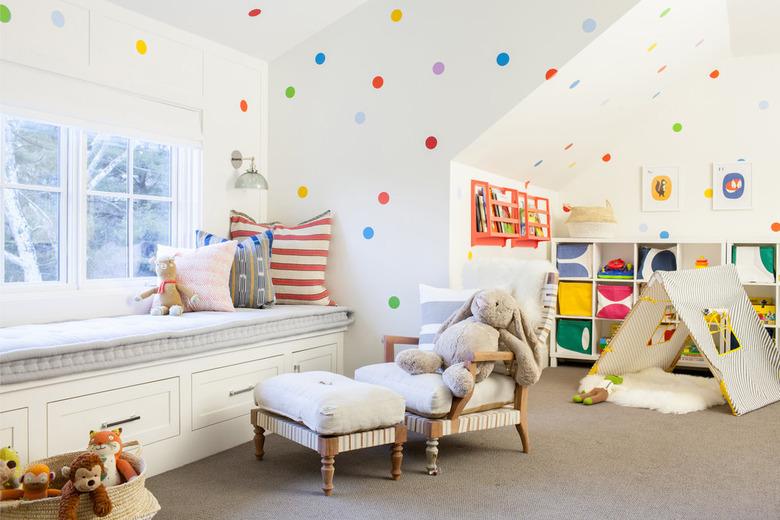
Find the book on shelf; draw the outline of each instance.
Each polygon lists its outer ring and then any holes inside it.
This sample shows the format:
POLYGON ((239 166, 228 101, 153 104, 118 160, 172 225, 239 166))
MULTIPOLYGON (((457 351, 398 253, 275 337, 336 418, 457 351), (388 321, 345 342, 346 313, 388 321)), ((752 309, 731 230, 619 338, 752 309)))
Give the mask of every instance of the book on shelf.
MULTIPOLYGON (((491 188, 492 195, 492 199, 499 202, 510 204, 512 201, 512 196, 511 192, 502 192, 494 188, 491 188)), ((506 205, 493 205, 494 215, 500 218, 511 218, 510 208, 506 205)), ((496 229, 499 233, 510 234, 514 233, 513 225, 511 223, 503 222, 496 222, 496 229)))

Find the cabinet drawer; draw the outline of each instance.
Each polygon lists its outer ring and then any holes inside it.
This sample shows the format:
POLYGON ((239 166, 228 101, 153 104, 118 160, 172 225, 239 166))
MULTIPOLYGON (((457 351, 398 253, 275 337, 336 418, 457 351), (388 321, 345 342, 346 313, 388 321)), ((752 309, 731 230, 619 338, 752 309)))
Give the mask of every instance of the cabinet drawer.
POLYGON ((123 440, 137 440, 146 445, 179 435, 179 377, 168 379, 47 403, 47 451, 50 456, 59 453, 84 449, 88 442, 88 434, 90 430, 111 429, 121 427, 123 431, 123 440))
POLYGON ((337 354, 337 345, 331 344, 294 352, 292 354, 293 372, 320 371, 325 371, 336 372, 336 368, 337 362, 336 358, 337 354))
POLYGON ((28 447, 29 443, 28 434, 28 408, 21 408, 15 410, 5 411, 0 413, 0 447, 10 447, 18 452, 22 465, 26 465, 28 461, 28 447))
POLYGON ((278 375, 283 371, 284 359, 283 354, 269 358, 247 362, 199 372, 192 374, 192 426, 194 430, 244 415, 248 415, 254 404, 253 391, 256 384, 265 379, 278 375))

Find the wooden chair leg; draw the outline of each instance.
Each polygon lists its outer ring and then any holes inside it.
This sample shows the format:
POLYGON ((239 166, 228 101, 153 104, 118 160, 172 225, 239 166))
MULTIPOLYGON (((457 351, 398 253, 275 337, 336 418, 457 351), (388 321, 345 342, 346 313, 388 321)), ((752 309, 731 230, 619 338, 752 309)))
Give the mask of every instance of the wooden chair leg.
POLYGON ((528 387, 521 386, 517 388, 515 396, 515 407, 520 413, 520 422, 515 426, 520 437, 523 448, 523 453, 529 453, 530 447, 528 424, 528 387))
POLYGON ((393 480, 399 480, 402 473, 401 468, 403 456, 403 443, 396 443, 392 445, 391 453, 391 457, 392 465, 391 476, 393 480))
POLYGON ((437 463, 438 453, 438 438, 431 438, 426 441, 426 445, 427 471, 429 475, 438 475, 438 467, 437 463))
POLYGON ((262 460, 264 453, 265 430, 261 427, 255 425, 254 430, 255 434, 254 437, 255 455, 257 460, 262 460))
POLYGON ((331 496, 334 488, 333 483, 333 479, 335 471, 334 465, 335 457, 331 456, 323 456, 321 459, 322 464, 321 471, 323 483, 322 490, 326 496, 331 496))

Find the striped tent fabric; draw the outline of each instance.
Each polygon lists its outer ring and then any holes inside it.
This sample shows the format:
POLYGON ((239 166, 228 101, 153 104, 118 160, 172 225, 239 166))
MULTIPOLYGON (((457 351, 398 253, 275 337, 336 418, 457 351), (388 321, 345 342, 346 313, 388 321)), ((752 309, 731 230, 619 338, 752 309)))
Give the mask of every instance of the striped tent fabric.
MULTIPOLYGON (((237 240, 235 255, 229 278, 230 292, 234 307, 239 308, 258 308, 274 302, 274 290, 271 279, 270 268, 270 257, 273 238, 273 234, 269 229, 261 233, 237 240)), ((210 233, 198 230, 196 234, 196 247, 225 242, 229 240, 210 233)))
POLYGON ((331 237, 332 216, 330 210, 296 226, 285 226, 277 223, 267 224, 256 223, 251 217, 239 212, 231 211, 231 238, 237 239, 272 230, 274 242, 270 267, 277 304, 294 304, 335 305, 325 284, 325 274, 331 237))
POLYGON ((741 415, 780 400, 780 354, 752 306, 733 264, 711 268, 655 273, 640 298, 590 372, 603 375, 632 373, 650 367, 672 368, 688 335, 692 337, 714 375, 720 382, 721 390, 735 415, 741 415), (715 309, 727 314, 731 325, 731 333, 739 342, 738 348, 719 352, 704 316, 715 309), (666 341, 647 344, 663 320, 666 309, 673 305, 679 320, 676 332, 666 341))

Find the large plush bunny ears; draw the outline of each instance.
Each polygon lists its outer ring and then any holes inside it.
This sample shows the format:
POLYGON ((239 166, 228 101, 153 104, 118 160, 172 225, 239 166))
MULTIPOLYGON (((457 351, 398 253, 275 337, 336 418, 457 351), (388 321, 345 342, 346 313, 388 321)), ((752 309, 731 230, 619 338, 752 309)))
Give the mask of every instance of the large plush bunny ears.
POLYGON ((475 298, 480 291, 476 291, 473 295, 464 302, 440 327, 434 339, 436 339, 447 329, 453 325, 473 315, 471 309, 471 307, 475 298))

